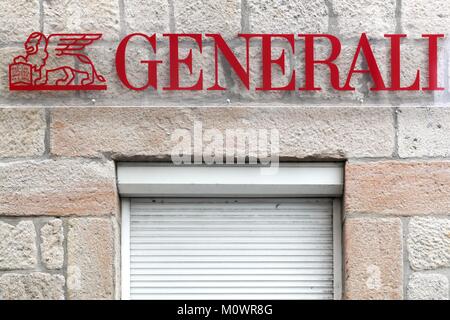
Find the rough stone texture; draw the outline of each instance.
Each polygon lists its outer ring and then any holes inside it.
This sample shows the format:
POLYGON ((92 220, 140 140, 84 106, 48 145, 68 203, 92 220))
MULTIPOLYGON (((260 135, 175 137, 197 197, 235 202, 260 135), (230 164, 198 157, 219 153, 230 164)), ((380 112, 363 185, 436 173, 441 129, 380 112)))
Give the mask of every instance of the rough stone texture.
POLYGON ((68 239, 67 246, 68 258, 67 279, 68 299, 112 299, 114 291, 114 274, 113 270, 114 256, 114 234, 110 220, 97 218, 74 218, 69 221, 68 239))
POLYGON ((136 157, 167 158, 176 144, 170 138, 176 129, 193 130, 194 121, 202 121, 204 129, 216 128, 224 134, 226 129, 270 129, 277 128, 280 134, 280 157, 307 158, 312 157, 326 159, 330 158, 391 156, 394 146, 394 132, 392 111, 387 108, 324 108, 320 107, 302 108, 289 107, 261 108, 222 108, 218 107, 185 109, 163 107, 159 108, 89 108, 85 109, 61 108, 52 110, 51 139, 51 151, 53 155, 68 156, 99 156, 105 152, 116 158, 127 157, 136 157))
POLYGON ((293 1, 275 0, 248 0, 250 32, 253 33, 292 33, 296 34, 301 33, 327 33, 328 27, 328 9, 325 0, 293 1))
POLYGON ((20 0, 16 1, 2 1, 2 7, 0 11, 0 43, 24 42, 29 34, 35 31, 39 30, 39 0, 20 0))
POLYGON ((117 195, 115 179, 115 169, 112 162, 97 162, 86 160, 35 160, 0 163, 0 211, 0 215, 30 216, 35 215, 56 215, 60 216, 73 215, 103 215, 114 214, 117 210, 117 195))
POLYGON ((445 89, 441 91, 433 91, 434 99, 434 104, 440 106, 448 106, 450 99, 450 85, 449 87, 450 79, 450 60, 442 51, 446 52, 446 53, 450 52, 450 42, 446 34, 446 40, 440 46, 440 50, 438 58, 438 73, 439 85, 445 89))
POLYGON ((447 277, 443 275, 437 274, 433 274, 415 273, 410 276, 407 291, 408 289, 408 300, 449 300, 449 282, 447 277))
POLYGON ((409 259, 411 266, 414 270, 436 269, 442 267, 450 267, 450 219, 424 218, 412 218, 409 224, 409 232, 407 242, 408 245, 409 259))
POLYGON ((427 1, 402 1, 402 22, 403 32, 409 35, 418 38, 420 38, 422 34, 448 34, 450 30, 450 7, 447 0, 431 0, 427 1))
POLYGON ((368 213, 402 215, 448 214, 450 205, 450 161, 433 161, 425 162, 411 161, 407 162, 401 161, 381 161, 379 162, 348 162, 345 169, 346 182, 345 187, 345 209, 347 213, 368 213))
POLYGON ((24 274, 9 273, 0 276, 0 300, 64 300, 64 286, 65 280, 62 275, 53 275, 45 273, 35 272, 34 273, 24 274))
POLYGON ((166 0, 154 0, 150 1, 144 0, 124 0, 124 10, 126 25, 126 34, 137 32, 145 33, 150 35, 154 33, 161 33, 170 32, 169 23, 169 2, 166 0))
POLYGON ((39 156, 43 154, 44 150, 45 122, 44 109, 14 109, 4 108, 0 110, 0 157, 14 157, 39 156))
POLYGON ((119 19, 119 1, 101 0, 94 1, 86 0, 72 1, 68 0, 60 1, 49 0, 44 2, 44 33, 53 33, 103 33, 103 39, 118 40, 120 26, 119 19))
POLYGON ((58 269, 62 268, 64 260, 64 251, 63 244, 64 238, 62 221, 59 219, 54 219, 45 224, 40 230, 41 244, 40 244, 42 260, 47 269, 58 269))
POLYGON ((399 154, 402 157, 450 157, 450 108, 401 108, 398 114, 398 132, 399 154))
POLYGON ((0 270, 25 269, 29 269, 35 267, 37 260, 37 252, 35 240, 36 236, 35 228, 33 222, 29 221, 21 221, 16 226, 6 223, 0 221, 0 270))
POLYGON ((348 299, 403 299, 403 269, 402 224, 400 218, 385 219, 347 218, 344 227, 344 247, 345 289, 344 296, 348 299))
POLYGON ((344 37, 359 37, 362 32, 366 32, 369 37, 374 37, 383 38, 384 34, 395 33, 396 27, 395 10, 396 12, 396 0, 361 0, 357 1, 347 0, 333 0, 333 10, 337 17, 337 21, 340 32, 344 37))
POLYGON ((211 0, 207 1, 199 0, 174 0, 174 10, 176 33, 220 33, 223 37, 228 38, 236 37, 241 30, 241 0, 211 0))

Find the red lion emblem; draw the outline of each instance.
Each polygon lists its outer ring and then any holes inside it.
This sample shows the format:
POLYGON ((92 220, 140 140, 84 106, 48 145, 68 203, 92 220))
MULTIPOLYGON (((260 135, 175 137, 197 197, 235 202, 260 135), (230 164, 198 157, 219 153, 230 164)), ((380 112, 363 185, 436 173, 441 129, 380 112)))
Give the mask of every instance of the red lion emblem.
POLYGON ((101 38, 102 34, 52 34, 47 37, 42 33, 38 32, 33 32, 24 44, 26 55, 15 57, 9 67, 9 76, 10 90, 106 90, 105 79, 102 75, 98 74, 90 58, 83 53, 84 48, 101 38), (77 77, 80 84, 72 84, 77 77))

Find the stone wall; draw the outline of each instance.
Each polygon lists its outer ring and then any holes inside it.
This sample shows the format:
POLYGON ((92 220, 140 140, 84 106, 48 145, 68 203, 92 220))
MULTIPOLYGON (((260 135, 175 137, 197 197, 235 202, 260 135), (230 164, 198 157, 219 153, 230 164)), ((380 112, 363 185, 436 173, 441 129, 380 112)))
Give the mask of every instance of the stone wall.
MULTIPOLYGON (((327 87, 327 73, 317 74, 317 80, 325 89, 314 93, 290 92, 286 93, 245 91, 226 63, 222 64, 223 78, 230 90, 211 93, 204 91, 197 93, 153 91, 134 92, 124 88, 116 77, 113 61, 115 49, 121 36, 134 32, 160 33, 169 32, 219 32, 229 39, 237 52, 241 44, 234 37, 237 32, 333 33, 343 39, 342 67, 348 66, 359 34, 366 31, 377 46, 375 54, 385 62, 388 52, 383 33, 405 32, 411 39, 404 42, 411 50, 405 53, 402 62, 404 85, 410 84, 418 67, 424 68, 422 33, 435 32, 447 34, 450 24, 450 7, 446 0, 412 1, 392 0, 386 1, 344 0, 282 1, 231 0, 209 1, 159 0, 75 1, 19 0, 4 2, 0 18, 0 128, 0 299, 105 299, 120 298, 119 231, 120 215, 115 168, 115 161, 166 161, 173 146, 170 137, 177 128, 192 129, 195 121, 201 121, 204 129, 250 128, 261 129, 277 128, 280 132, 280 159, 287 161, 322 161, 335 160, 345 162, 344 226, 344 298, 352 299, 449 299, 450 266, 450 109, 435 104, 446 100, 446 93, 375 93, 368 90, 371 80, 365 75, 355 79, 356 92, 338 93, 327 87), (22 45, 29 33, 38 30, 45 32, 104 32, 104 39, 87 50, 97 68, 108 80, 108 92, 12 92, 7 89, 7 62, 23 51, 22 45)), ((145 71, 136 61, 146 54, 137 43, 130 51, 130 64, 137 82, 145 80, 145 71)), ((290 68, 301 63, 301 56, 290 54, 290 68)), ((167 79, 167 69, 161 68, 161 79, 167 79)), ((211 70, 213 66, 202 60, 205 68, 211 70)), ((444 46, 441 51, 444 58, 447 54, 444 46)), ((212 50, 207 43, 204 53, 212 50)), ((383 72, 389 74, 388 65, 383 72)))

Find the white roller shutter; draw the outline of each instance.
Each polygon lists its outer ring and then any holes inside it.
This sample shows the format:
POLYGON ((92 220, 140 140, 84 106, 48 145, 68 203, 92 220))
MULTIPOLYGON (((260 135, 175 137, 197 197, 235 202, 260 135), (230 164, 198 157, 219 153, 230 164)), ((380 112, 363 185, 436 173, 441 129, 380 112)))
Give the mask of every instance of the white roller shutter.
POLYGON ((129 272, 125 271, 130 299, 333 299, 334 289, 333 230, 333 200, 326 199, 181 199, 132 198, 129 202, 129 216, 124 218, 130 243, 125 243, 129 272))

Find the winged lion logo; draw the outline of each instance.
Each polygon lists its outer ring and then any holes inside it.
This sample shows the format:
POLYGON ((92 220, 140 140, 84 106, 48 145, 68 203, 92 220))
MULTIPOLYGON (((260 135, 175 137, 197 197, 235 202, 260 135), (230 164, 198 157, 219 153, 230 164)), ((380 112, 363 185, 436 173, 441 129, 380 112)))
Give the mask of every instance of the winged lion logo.
POLYGON ((100 39, 103 34, 52 34, 47 37, 42 33, 38 32, 33 32, 24 43, 25 55, 16 56, 13 60, 13 63, 9 65, 9 78, 10 90, 106 90, 107 87, 105 78, 97 72, 91 60, 84 52, 85 47, 100 39), (78 84, 74 84, 77 80, 78 84))

